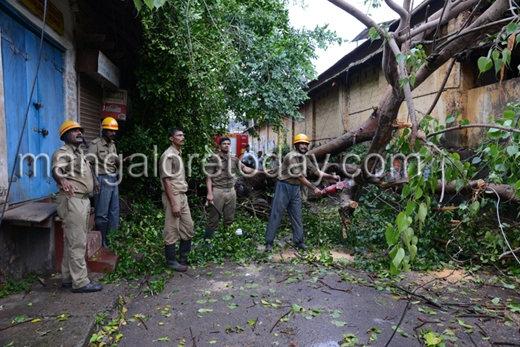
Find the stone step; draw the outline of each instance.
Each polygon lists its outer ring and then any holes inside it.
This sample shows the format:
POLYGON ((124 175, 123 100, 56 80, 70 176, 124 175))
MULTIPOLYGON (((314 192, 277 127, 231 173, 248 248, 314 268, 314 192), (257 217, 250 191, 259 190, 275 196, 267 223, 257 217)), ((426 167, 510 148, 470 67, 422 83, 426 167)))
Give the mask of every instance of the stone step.
POLYGON ((115 254, 108 248, 100 248, 96 253, 92 255, 92 257, 87 258, 87 266, 88 272, 94 272, 98 273, 111 272, 115 271, 116 268, 119 261, 119 256, 115 254))
MULTIPOLYGON (((95 272, 104 273, 105 271, 110 272, 114 271, 119 260, 119 256, 116 256, 109 248, 102 248, 102 237, 100 231, 89 231, 87 235, 87 244, 85 257, 87 261, 87 268, 89 272, 95 272)), ((61 272, 61 264, 62 260, 65 235, 61 226, 61 220, 56 220, 55 237, 55 272, 61 272)))
POLYGON ((86 257, 88 259, 90 258, 97 252, 102 248, 102 236, 100 231, 89 231, 87 235, 86 257))

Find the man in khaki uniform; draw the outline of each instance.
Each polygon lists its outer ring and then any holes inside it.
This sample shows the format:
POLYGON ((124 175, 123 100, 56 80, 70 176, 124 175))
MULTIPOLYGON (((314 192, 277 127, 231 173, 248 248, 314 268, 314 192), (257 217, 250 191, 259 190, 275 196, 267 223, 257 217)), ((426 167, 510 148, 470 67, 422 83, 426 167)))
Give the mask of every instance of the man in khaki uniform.
POLYGON ((88 197, 92 192, 99 192, 99 186, 92 169, 79 146, 83 143, 83 129, 80 124, 73 121, 65 121, 60 128, 60 139, 66 143, 54 152, 52 159, 52 174, 59 190, 57 198, 57 211, 62 223, 65 234, 64 251, 62 262, 62 287, 71 288, 74 293, 94 292, 102 290, 102 285, 91 283, 88 277, 85 258, 88 228, 88 220, 90 212, 90 201, 88 197))
POLYGON ((163 189, 162 200, 164 206, 165 218, 165 222, 163 236, 165 247, 166 266, 174 270, 183 272, 187 270, 187 255, 191 249, 191 241, 194 235, 194 226, 191 215, 186 194, 188 186, 185 176, 184 166, 182 161, 180 148, 184 145, 185 138, 182 129, 175 128, 170 131, 168 135, 171 145, 161 156, 159 164, 159 171, 163 189), (176 255, 176 244, 179 239, 179 262, 177 262, 176 255))
POLYGON ((236 209, 236 193, 234 187, 237 178, 236 174, 240 172, 253 173, 255 170, 244 165, 234 154, 230 152, 231 140, 227 137, 221 137, 219 141, 220 150, 219 153, 212 156, 209 162, 206 166, 207 201, 215 207, 210 209, 210 214, 206 229, 204 238, 207 240, 212 238, 215 228, 219 225, 220 213, 222 213, 224 218, 224 227, 233 223, 236 209))
POLYGON ((308 151, 308 147, 310 143, 308 137, 304 134, 297 134, 293 140, 294 149, 285 156, 282 162, 281 173, 276 184, 274 196, 271 205, 271 209, 265 237, 266 246, 265 251, 272 251, 275 236, 286 210, 288 213, 293 233, 293 238, 296 248, 305 250, 309 247, 304 243, 304 233, 302 221, 301 196, 301 186, 303 185, 312 189, 315 195, 321 195, 321 190, 308 181, 307 176, 311 174, 324 178, 338 180, 338 178, 322 171, 313 165, 311 161, 305 155, 308 151))
POLYGON ((94 195, 95 219, 96 228, 102 233, 102 243, 103 247, 107 248, 107 236, 112 231, 117 233, 118 229, 119 211, 119 198, 117 168, 130 157, 121 160, 117 153, 114 141, 118 130, 119 130, 117 121, 111 117, 107 117, 102 122, 102 136, 97 138, 90 143, 87 158, 94 168, 100 187, 100 193, 94 195))

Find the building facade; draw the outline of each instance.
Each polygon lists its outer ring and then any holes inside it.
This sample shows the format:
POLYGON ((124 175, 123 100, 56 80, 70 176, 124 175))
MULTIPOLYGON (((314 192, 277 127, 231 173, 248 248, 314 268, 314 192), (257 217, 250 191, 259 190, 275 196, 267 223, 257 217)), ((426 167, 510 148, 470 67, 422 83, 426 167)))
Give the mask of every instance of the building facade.
MULTIPOLYGON (((297 133, 306 133, 310 138, 313 146, 318 146, 332 140, 361 125, 371 114, 380 101, 388 84, 381 68, 382 52, 380 40, 373 42, 367 40, 319 76, 317 80, 308 83, 308 100, 300 106, 299 112, 304 118, 299 120, 285 120, 286 133, 276 134, 267 126, 258 129, 259 134, 274 142, 291 144, 291 140, 297 133)), ((450 126, 445 120, 460 113, 459 119, 467 119, 472 123, 489 123, 489 117, 501 117, 509 102, 519 101, 518 90, 520 82, 517 67, 520 63, 520 51, 518 47, 512 52, 510 70, 506 71, 503 81, 493 70, 480 75, 477 63, 478 57, 486 55, 489 45, 474 47, 457 56, 441 95, 430 115, 438 120, 441 125, 450 126)), ((412 92, 418 119, 422 118, 432 105, 447 73, 449 61, 412 92)), ((474 128, 446 133, 442 140, 442 144, 448 147, 469 147, 476 146, 485 134, 487 130, 474 128)), ((468 14, 464 13, 442 28, 443 35, 457 31, 466 19, 468 14)), ((399 120, 408 122, 406 105, 403 101, 399 113, 399 120)), ((416 10, 413 18, 425 19, 426 5, 416 10)), ((437 1, 427 1, 431 14, 442 2, 437 1)), ((398 27, 394 22, 390 27, 398 27)))
POLYGON ((100 136, 100 124, 104 116, 111 115, 124 121, 126 117, 126 102, 135 86, 133 70, 137 63, 137 52, 141 38, 139 18, 132 1, 97 0, 0 0, 0 206, 4 211, 0 227, 0 279, 11 273, 17 275, 32 271, 48 272, 54 268, 54 222, 55 208, 52 196, 58 191, 51 175, 51 154, 63 144, 59 138, 59 126, 66 120, 77 120, 85 129, 86 142, 100 136), (115 93, 121 96, 119 105, 106 97, 115 93))

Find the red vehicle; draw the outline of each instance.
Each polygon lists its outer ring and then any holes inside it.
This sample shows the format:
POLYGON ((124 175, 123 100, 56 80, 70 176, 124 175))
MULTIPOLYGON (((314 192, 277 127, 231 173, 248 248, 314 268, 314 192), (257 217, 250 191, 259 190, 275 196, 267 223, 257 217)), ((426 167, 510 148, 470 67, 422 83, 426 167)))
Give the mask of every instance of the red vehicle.
POLYGON ((231 141, 231 147, 230 151, 238 157, 241 157, 242 155, 245 151, 245 147, 248 143, 248 134, 240 134, 235 133, 231 134, 224 134, 220 136, 215 136, 214 139, 215 143, 218 145, 221 137, 229 137, 231 141))

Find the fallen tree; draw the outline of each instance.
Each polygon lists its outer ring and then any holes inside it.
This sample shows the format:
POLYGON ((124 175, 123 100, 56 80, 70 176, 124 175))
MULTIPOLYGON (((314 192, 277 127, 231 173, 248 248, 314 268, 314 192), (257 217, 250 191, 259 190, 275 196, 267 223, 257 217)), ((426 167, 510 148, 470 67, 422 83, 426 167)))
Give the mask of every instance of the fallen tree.
MULTIPOLYGON (((433 122, 420 129, 411 92, 423 83, 445 63, 451 62, 447 71, 446 80, 458 55, 487 37, 497 37, 497 42, 491 47, 489 57, 479 60, 479 70, 484 71, 493 67, 502 74, 508 63, 507 52, 513 50, 520 27, 516 8, 507 0, 498 0, 491 4, 477 0, 427 1, 425 6, 442 5, 427 16, 422 22, 412 27, 412 1, 406 0, 400 5, 391 0, 385 0, 386 4, 399 15, 399 24, 395 30, 387 31, 346 0, 328 0, 364 24, 370 29, 373 37, 378 36, 383 39, 382 69, 388 85, 369 118, 358 127, 338 138, 310 151, 308 155, 314 155, 319 162, 331 156, 338 155, 354 145, 371 141, 366 153, 366 160, 354 178, 355 184, 341 191, 339 212, 345 228, 349 226, 349 219, 357 205, 352 203, 358 200, 363 187, 368 184, 408 186, 403 191, 403 197, 410 199, 412 207, 399 214, 393 227, 387 228, 387 242, 391 245, 392 271, 407 270, 417 251, 417 238, 413 231, 420 228, 426 217, 435 194, 449 194, 487 192, 505 201, 519 202, 516 191, 520 184, 511 172, 514 168, 508 166, 507 160, 497 163, 485 148, 480 148, 477 153, 479 159, 504 166, 501 172, 502 179, 479 181, 472 179, 477 163, 463 162, 457 155, 439 147, 438 140, 446 129, 438 128, 428 137, 433 122), (418 154, 423 162, 405 168, 406 172, 401 171, 396 179, 393 174, 380 174, 375 160, 371 155, 386 155, 394 136, 405 137, 395 149, 418 154), (456 32, 439 38, 439 28, 463 13, 469 14, 462 27, 456 32), (404 125, 397 120, 399 109, 404 101, 407 107, 409 123, 404 125), (429 178, 422 173, 427 164, 433 172, 429 178), (396 130, 405 127, 403 132, 396 136, 396 130), (409 59, 413 54, 424 59, 409 59), (387 182, 387 177, 392 177, 394 182, 387 182)), ((516 112, 503 115, 509 121, 490 126, 491 140, 508 139, 513 143, 518 131, 512 128, 516 125, 516 112)), ((501 148, 510 155, 516 155, 519 149, 512 144, 509 149, 501 148)), ((345 170, 342 175, 349 176, 345 170)), ((438 95, 444 91, 440 88, 438 95)))

